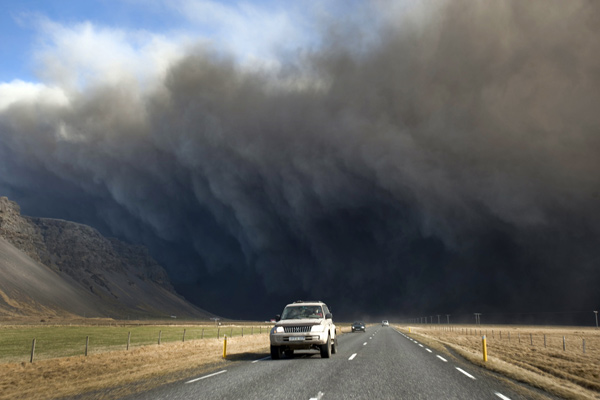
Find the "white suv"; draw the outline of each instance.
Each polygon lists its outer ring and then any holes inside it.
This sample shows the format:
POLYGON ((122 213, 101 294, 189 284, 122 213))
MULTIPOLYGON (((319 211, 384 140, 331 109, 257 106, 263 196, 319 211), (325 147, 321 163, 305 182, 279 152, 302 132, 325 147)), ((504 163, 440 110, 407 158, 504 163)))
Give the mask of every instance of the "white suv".
POLYGON ((277 316, 277 321, 270 333, 270 350, 272 359, 280 359, 283 352, 288 357, 292 357, 295 349, 319 349, 322 358, 327 358, 336 353, 338 348, 336 332, 336 327, 333 322, 331 313, 325 303, 318 301, 298 301, 286 306, 281 316, 277 316))

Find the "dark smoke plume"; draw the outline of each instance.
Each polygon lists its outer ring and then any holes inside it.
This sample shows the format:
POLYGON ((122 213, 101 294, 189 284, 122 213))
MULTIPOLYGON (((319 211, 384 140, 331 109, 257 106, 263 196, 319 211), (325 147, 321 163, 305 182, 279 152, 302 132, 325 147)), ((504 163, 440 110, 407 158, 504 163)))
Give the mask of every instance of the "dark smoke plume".
POLYGON ((416 316, 427 313, 557 310, 592 310, 600 304, 600 112, 600 5, 590 1, 454 1, 422 4, 391 14, 387 3, 374 3, 379 23, 367 32, 356 22, 325 24, 319 50, 305 50, 287 60, 279 71, 247 71, 227 56, 210 49, 195 49, 170 69, 163 82, 152 93, 140 93, 134 84, 97 86, 73 95, 68 106, 26 102, 16 103, 0 113, 0 193, 20 203, 25 214, 69 219, 91 224, 106 233, 148 245, 181 292, 206 309, 231 317, 266 318, 279 311, 286 302, 298 299, 323 299, 347 318, 371 314, 416 316))

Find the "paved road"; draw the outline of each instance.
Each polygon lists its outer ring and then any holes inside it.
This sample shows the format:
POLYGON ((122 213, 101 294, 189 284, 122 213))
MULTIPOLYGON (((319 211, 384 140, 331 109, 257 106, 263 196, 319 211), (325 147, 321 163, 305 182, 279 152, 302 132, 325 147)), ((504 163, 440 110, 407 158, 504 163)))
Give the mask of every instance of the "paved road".
POLYGON ((230 368, 165 386, 127 398, 131 400, 152 399, 298 399, 306 400, 323 399, 526 399, 521 395, 516 393, 479 367, 439 354, 390 327, 372 326, 364 333, 345 334, 339 337, 339 351, 329 359, 321 359, 318 353, 309 351, 297 352, 293 359, 283 359, 274 361, 269 358, 238 363, 230 368))

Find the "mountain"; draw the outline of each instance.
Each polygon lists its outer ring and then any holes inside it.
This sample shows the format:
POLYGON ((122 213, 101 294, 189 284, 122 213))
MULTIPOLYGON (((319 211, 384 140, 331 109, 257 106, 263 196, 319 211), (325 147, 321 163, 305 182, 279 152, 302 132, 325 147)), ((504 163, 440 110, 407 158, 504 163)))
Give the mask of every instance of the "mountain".
POLYGON ((191 304, 175 292, 164 269, 151 257, 145 247, 128 244, 113 238, 107 238, 91 227, 63 220, 22 216, 19 205, 5 197, 0 198, 0 316, 65 316, 74 315, 92 317, 137 318, 164 318, 174 315, 180 318, 210 318, 211 314, 191 304))

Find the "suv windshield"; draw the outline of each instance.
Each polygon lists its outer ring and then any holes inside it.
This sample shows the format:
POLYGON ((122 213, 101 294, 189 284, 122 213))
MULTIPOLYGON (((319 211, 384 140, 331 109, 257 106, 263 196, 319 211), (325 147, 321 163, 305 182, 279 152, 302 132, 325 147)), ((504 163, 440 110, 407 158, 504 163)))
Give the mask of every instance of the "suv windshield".
POLYGON ((289 306, 284 309, 281 319, 283 320, 290 319, 302 319, 311 318, 318 319, 323 318, 323 311, 321 306, 308 306, 304 305, 302 306, 289 306))

